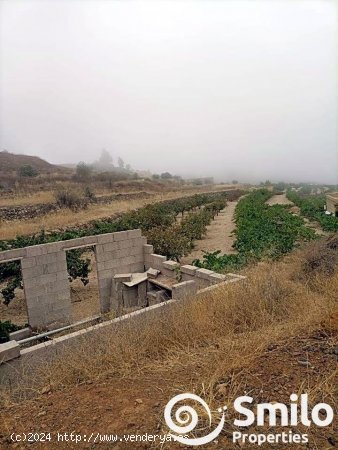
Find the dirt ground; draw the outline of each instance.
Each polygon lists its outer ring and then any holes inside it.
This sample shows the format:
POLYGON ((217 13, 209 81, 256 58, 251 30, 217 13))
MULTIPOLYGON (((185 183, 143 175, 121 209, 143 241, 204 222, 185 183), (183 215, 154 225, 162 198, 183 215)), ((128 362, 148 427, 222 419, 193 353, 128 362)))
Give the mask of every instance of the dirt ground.
POLYGON ((293 203, 289 200, 287 198, 285 193, 281 194, 272 196, 266 203, 271 206, 276 204, 289 205, 293 205, 293 203))
MULTIPOLYGON (((191 448, 171 442, 164 445, 144 442, 132 443, 122 442, 125 434, 164 434, 168 432, 163 416, 164 406, 177 393, 191 392, 192 385, 198 385, 203 376, 198 363, 191 367, 182 367, 181 362, 149 373, 136 374, 132 378, 99 382, 89 382, 61 391, 46 391, 34 400, 27 401, 23 404, 9 406, 0 412, 0 448, 5 449, 24 448, 49 449, 90 449, 95 448, 121 450, 137 450, 154 448, 173 449, 191 448), (11 442, 10 435, 14 432, 52 433, 52 443, 16 444, 11 442), (92 442, 88 442, 90 434, 117 434, 122 440, 112 444, 101 442, 98 447, 92 442), (57 441, 57 433, 72 433, 82 434, 82 443, 57 441)), ((238 368, 236 373, 229 374, 225 373, 222 381, 217 388, 217 406, 229 405, 228 415, 224 429, 215 441, 203 447, 212 450, 238 449, 254 448, 248 444, 238 445, 231 442, 232 431, 236 431, 233 425, 234 413, 230 406, 233 400, 231 392, 232 379, 240 377, 241 382, 239 395, 250 395, 256 403, 267 401, 279 401, 287 403, 291 393, 305 391, 309 392, 320 385, 322 379, 332 375, 332 383, 337 386, 337 356, 334 351, 337 341, 338 319, 335 331, 323 329, 291 338, 268 347, 250 366, 238 368), (301 363, 309 360, 309 364, 301 363)), ((310 443, 306 448, 322 450, 334 448, 338 445, 336 430, 337 423, 327 428, 314 427, 302 430, 303 433, 309 433, 310 443)), ((244 429, 245 433, 259 433, 268 432, 265 427, 257 428, 252 427, 244 429)), ((295 444, 287 447, 293 450, 304 448, 295 444)), ((286 427, 300 433, 299 429, 286 427)), ((263 445, 262 449, 271 448, 263 445)), ((210 354, 205 353, 206 360, 210 354)), ((209 433, 213 428, 204 432, 209 433)))
POLYGON ((195 259, 202 259, 203 255, 203 250, 213 252, 211 251, 221 250, 222 254, 225 253, 229 254, 237 252, 232 247, 235 240, 235 236, 232 233, 235 228, 234 219, 234 214, 238 201, 231 202, 228 202, 227 205, 211 223, 207 228, 207 232, 205 238, 195 242, 195 247, 192 253, 181 259, 181 264, 190 264, 195 259))
POLYGON ((91 260, 90 266, 91 270, 89 274, 89 283, 85 286, 79 278, 70 283, 72 308, 72 318, 74 322, 101 314, 100 313, 99 290, 98 285, 96 263, 94 252, 87 252, 82 255, 82 260, 87 258, 91 260))
MULTIPOLYGON (((20 289, 16 289, 15 294, 15 298, 10 302, 8 306, 3 304, 2 297, 0 300, 0 321, 11 321, 13 324, 21 326, 28 324, 28 319, 24 291, 20 289)), ((5 287, 6 283, 2 283, 0 287, 1 289, 5 287)))

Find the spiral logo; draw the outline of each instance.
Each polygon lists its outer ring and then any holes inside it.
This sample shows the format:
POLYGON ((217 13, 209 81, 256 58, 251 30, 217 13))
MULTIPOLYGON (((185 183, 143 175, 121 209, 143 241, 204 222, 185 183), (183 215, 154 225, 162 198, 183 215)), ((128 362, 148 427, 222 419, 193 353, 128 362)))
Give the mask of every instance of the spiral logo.
POLYGON ((198 423, 198 414, 194 408, 188 405, 184 405, 178 408, 175 413, 175 423, 172 417, 172 408, 179 402, 188 400, 192 400, 200 403, 207 413, 209 420, 209 426, 211 426, 212 415, 210 409, 204 400, 195 394, 187 393, 180 394, 171 399, 167 404, 164 411, 164 416, 166 423, 170 430, 178 434, 168 433, 174 440, 187 445, 196 446, 208 443, 214 440, 220 433, 223 428, 225 420, 224 413, 226 407, 218 409, 219 412, 223 412, 220 422, 216 428, 212 432, 205 436, 197 438, 190 438, 183 436, 189 433, 195 429, 198 423))

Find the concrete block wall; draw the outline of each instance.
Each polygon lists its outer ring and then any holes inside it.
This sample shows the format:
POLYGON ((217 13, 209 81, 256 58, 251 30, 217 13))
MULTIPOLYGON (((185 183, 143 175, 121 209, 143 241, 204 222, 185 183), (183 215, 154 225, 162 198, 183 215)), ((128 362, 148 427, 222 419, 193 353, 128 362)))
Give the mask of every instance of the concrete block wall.
MULTIPOLYGON (((118 304, 118 290, 113 288, 113 279, 116 274, 142 272, 150 268, 158 270, 164 275, 181 283, 193 281, 199 290, 228 279, 226 275, 221 275, 205 269, 199 269, 190 265, 181 266, 176 262, 167 260, 165 256, 155 254, 153 246, 146 243, 146 238, 141 235, 141 230, 132 230, 86 237, 0 252, 0 262, 20 260, 26 301, 29 324, 32 328, 40 330, 56 328, 71 323, 71 301, 66 259, 66 250, 92 246, 95 250, 98 283, 99 287, 101 314, 111 311, 113 305, 118 304)), ((179 292, 190 288, 193 293, 192 284, 188 283, 173 289, 175 297, 179 298, 179 292)), ((142 285, 139 293, 143 300, 139 306, 146 306, 146 293, 142 285)))
POLYGON ((161 271, 162 274, 170 278, 180 278, 181 283, 182 282, 194 281, 198 289, 203 289, 212 285, 220 283, 237 276, 233 274, 222 275, 210 270, 196 267, 191 265, 181 265, 174 261, 166 261, 163 256, 151 254, 146 254, 145 259, 146 263, 153 268, 155 263, 157 269, 161 271))
POLYGON ((97 236, 98 242, 95 248, 98 276, 98 280, 100 296, 101 313, 109 312, 111 308, 111 302, 114 302, 114 294, 115 290, 112 290, 112 280, 115 275, 121 273, 144 272, 144 259, 143 246, 147 241, 141 234, 141 230, 136 230, 124 231, 120 232, 105 234, 97 236))
POLYGON ((31 327, 37 329, 46 327, 50 328, 56 328, 71 322, 71 304, 69 283, 67 269, 66 252, 61 249, 61 242, 59 245, 49 244, 31 247, 26 247, 27 252, 25 257, 21 260, 22 275, 27 308, 28 320, 31 327))
POLYGON ((186 281, 175 284, 172 288, 172 299, 174 300, 185 299, 183 298, 188 297, 192 296, 197 293, 198 289, 198 285, 196 281, 190 280, 191 281, 186 281))
POLYGON ((0 252, 0 263, 20 260, 29 324, 34 330, 51 329, 66 325, 72 321, 71 314, 71 301, 66 259, 66 251, 78 248, 93 246, 95 250, 100 298, 100 307, 102 313, 110 311, 110 301, 112 278, 116 273, 127 272, 144 272, 144 245, 147 239, 141 235, 141 230, 133 230, 86 237, 27 247, 22 249, 17 249, 0 252))

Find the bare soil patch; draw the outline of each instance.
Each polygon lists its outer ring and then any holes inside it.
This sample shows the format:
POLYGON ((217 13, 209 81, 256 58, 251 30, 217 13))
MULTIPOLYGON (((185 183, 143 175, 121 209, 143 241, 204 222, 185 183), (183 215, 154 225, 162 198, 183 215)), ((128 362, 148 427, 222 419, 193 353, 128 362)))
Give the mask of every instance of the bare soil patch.
MULTIPOLYGON (((88 436, 92 433, 111 434, 165 434, 168 430, 165 425, 163 415, 165 405, 175 394, 192 391, 192 385, 199 385, 203 375, 197 362, 194 366, 184 367, 179 364, 167 368, 165 372, 156 370, 132 377, 96 382, 88 382, 60 392, 47 391, 35 399, 20 405, 14 405, 3 410, 0 415, 1 419, 0 444, 2 449, 30 448, 29 444, 12 445, 9 438, 11 433, 33 432, 38 433, 51 431, 54 441, 50 444, 34 444, 36 449, 55 448, 88 449, 93 448, 93 443, 56 442, 56 433, 68 433, 72 431, 88 436)), ((310 392, 319 388, 323 379, 330 379, 333 385, 338 382, 336 369, 337 357, 333 351, 337 343, 337 322, 336 329, 316 330, 308 334, 303 334, 269 346, 249 366, 239 367, 236 372, 224 373, 222 383, 218 385, 216 397, 219 407, 231 403, 233 383, 240 381, 238 396, 246 392, 253 398, 255 403, 267 401, 277 401, 288 402, 290 393, 306 390, 310 392), (308 366, 298 363, 303 360, 311 362, 308 366)), ((337 442, 333 427, 323 428, 314 427, 308 430, 301 430, 310 434, 310 448, 327 449, 334 448, 333 442, 337 442)), ((136 450, 156 448, 175 449, 186 448, 173 442, 163 445, 144 442, 131 443, 119 442, 114 444, 100 443, 100 449, 136 450)), ((232 421, 227 420, 226 426, 217 440, 204 447, 211 450, 249 448, 255 447, 250 445, 238 446, 231 442, 232 421)), ((258 428, 252 427, 244 431, 250 433, 268 433, 267 428, 258 428)), ((293 450, 305 448, 295 444, 287 446, 293 450)), ((271 448, 264 445, 259 448, 271 448)), ((208 358, 207 350, 204 358, 208 358)))
POLYGON ((195 242, 195 249, 187 256, 181 259, 181 264, 190 264, 195 259, 202 259, 204 251, 212 252, 217 250, 221 250, 222 254, 227 253, 227 254, 236 253, 232 246, 235 240, 235 236, 232 234, 235 228, 234 218, 234 214, 238 201, 229 201, 227 205, 211 223, 207 228, 207 232, 205 238, 195 242))

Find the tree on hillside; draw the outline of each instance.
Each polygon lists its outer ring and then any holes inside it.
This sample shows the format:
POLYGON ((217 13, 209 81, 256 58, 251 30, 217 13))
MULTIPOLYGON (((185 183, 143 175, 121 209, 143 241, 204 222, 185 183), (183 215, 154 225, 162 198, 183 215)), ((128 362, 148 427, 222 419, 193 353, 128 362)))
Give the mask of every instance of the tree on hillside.
POLYGON ((83 162, 79 162, 76 168, 76 176, 82 179, 87 179, 91 176, 92 170, 92 169, 90 166, 83 162))
POLYGON ((99 165, 103 167, 108 167, 113 165, 113 159, 109 152, 105 149, 102 149, 101 154, 99 160, 99 165))
POLYGON ((36 177, 38 174, 38 172, 36 168, 28 164, 25 164, 19 168, 19 175, 22 177, 36 177))
POLYGON ((172 176, 169 172, 165 172, 161 174, 161 178, 164 179, 171 179, 172 177, 172 176))
POLYGON ((118 157, 118 165, 120 169, 123 169, 125 164, 123 159, 120 157, 118 157))

